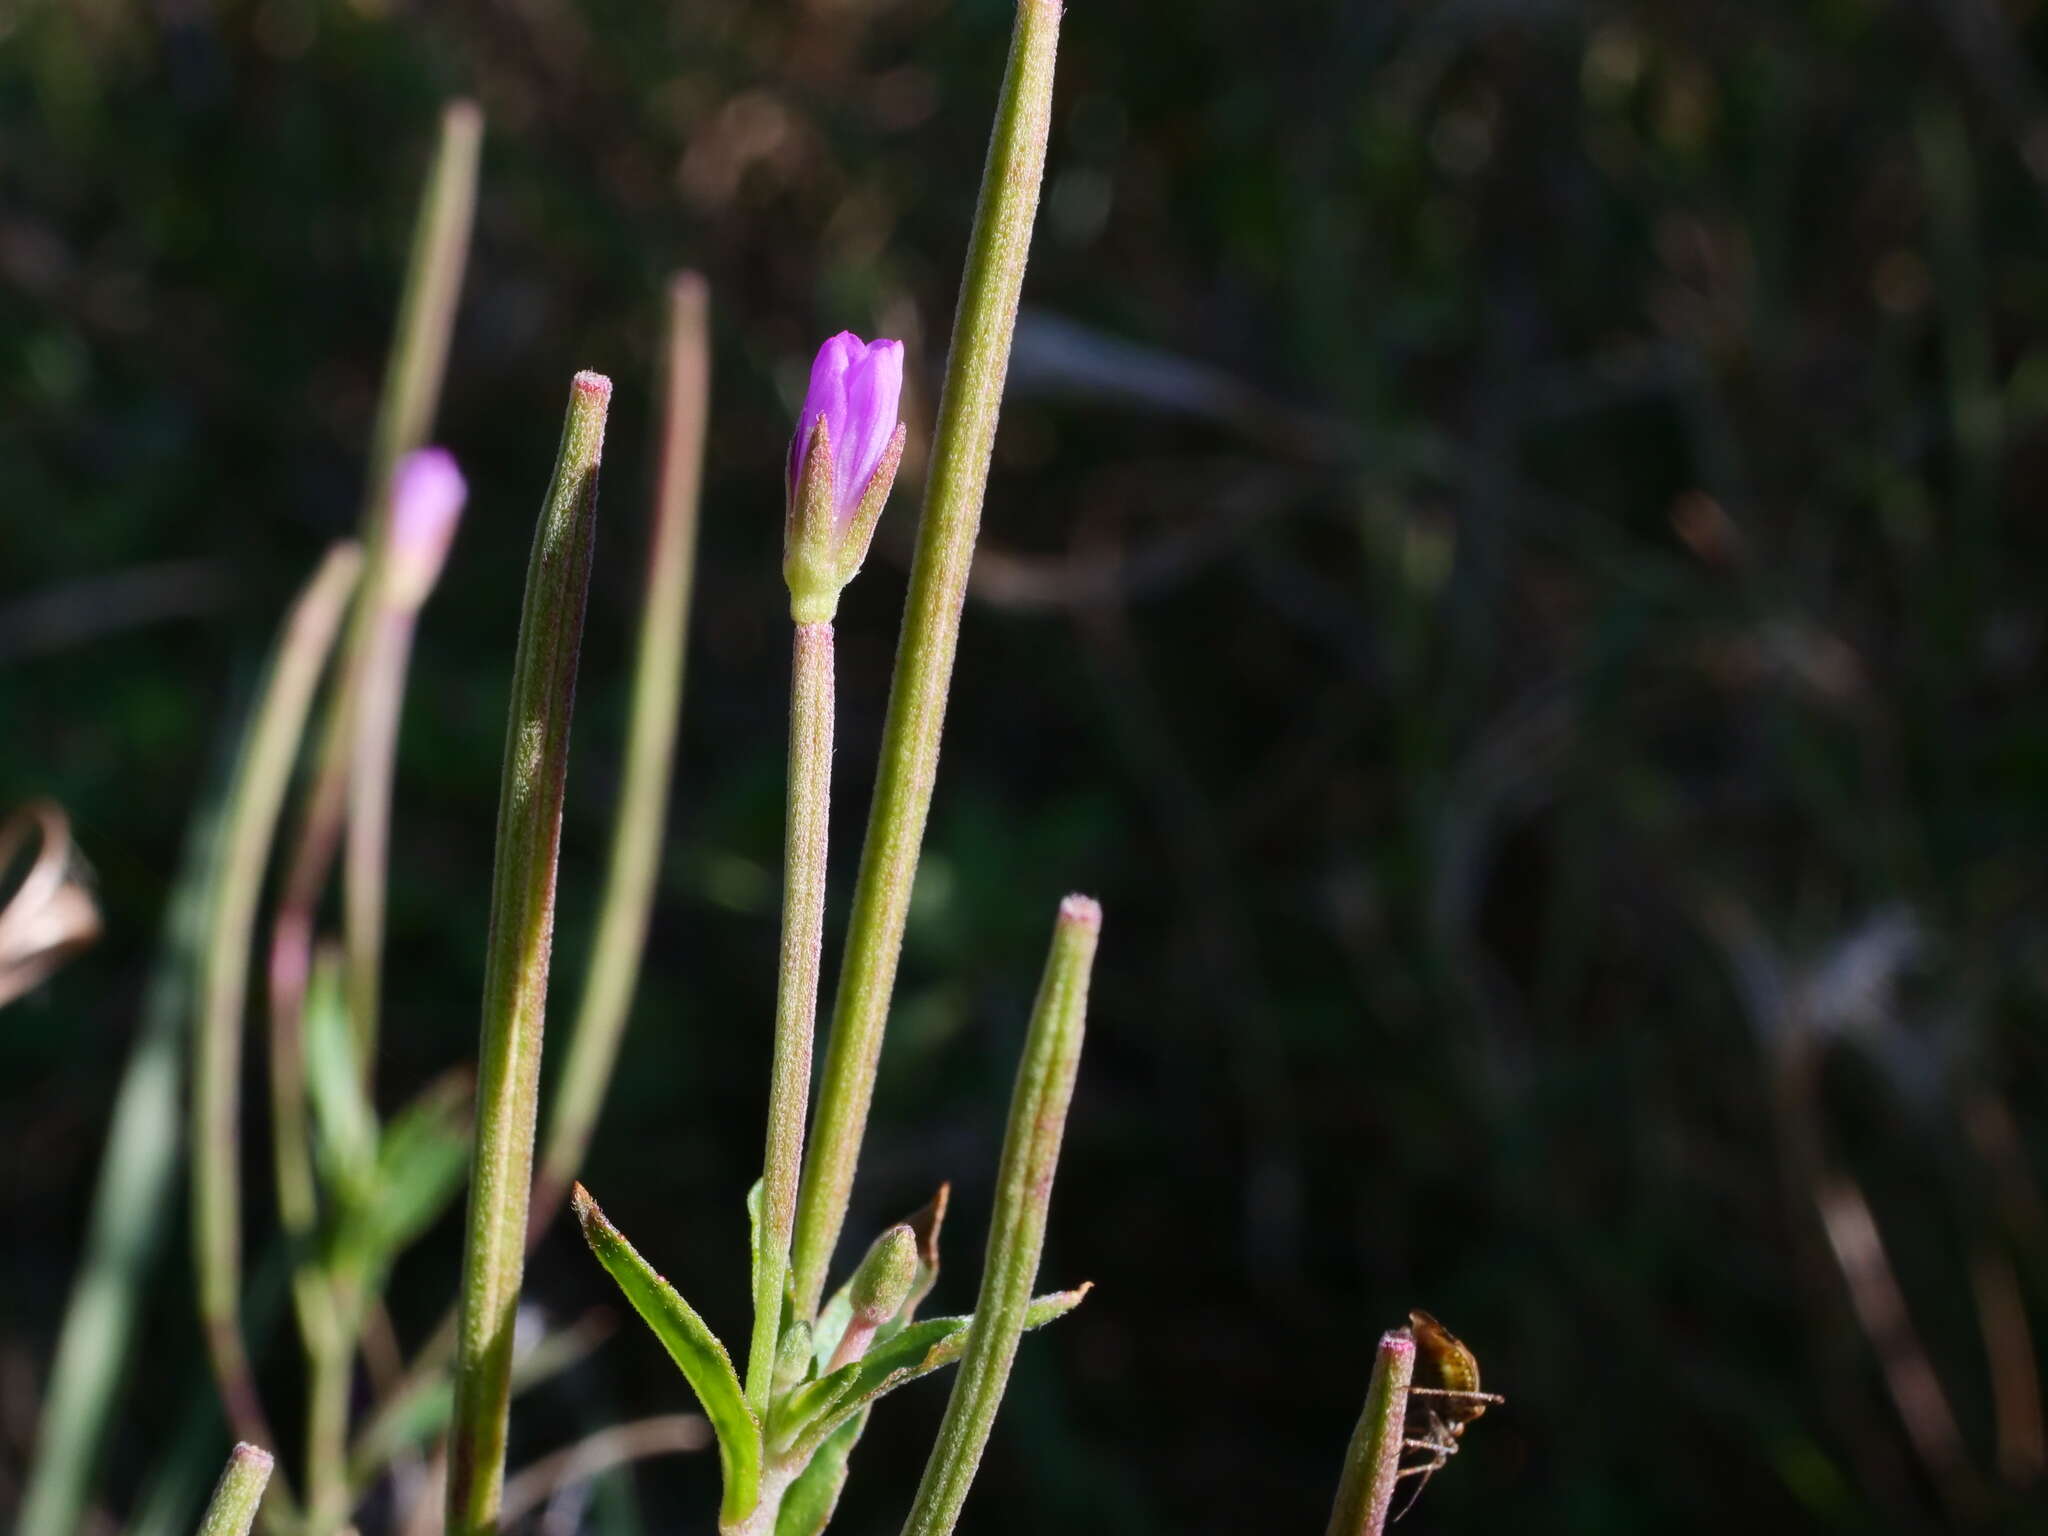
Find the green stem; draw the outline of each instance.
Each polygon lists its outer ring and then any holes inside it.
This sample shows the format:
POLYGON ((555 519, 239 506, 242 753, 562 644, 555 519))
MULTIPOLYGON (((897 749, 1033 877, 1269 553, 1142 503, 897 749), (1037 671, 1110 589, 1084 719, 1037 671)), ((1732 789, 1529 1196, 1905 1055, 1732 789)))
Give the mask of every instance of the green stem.
MULTIPOLYGON (((472 101, 456 100, 444 109, 434 158, 422 195, 370 447, 362 515, 365 572, 340 674, 327 706, 313 783, 307 795, 274 926, 270 969, 273 1048, 294 1058, 317 909, 338 846, 347 808, 356 709, 384 589, 391 477, 400 458, 423 445, 437 405, 468 253, 482 133, 482 113, 472 101)), ((304 1128, 303 1110, 277 1102, 272 1107, 281 1112, 275 1136, 283 1199, 293 1198, 283 1184, 304 1184, 310 1206, 311 1176, 303 1155, 285 1144, 290 1127, 304 1128)), ((274 1068, 273 1079, 297 1093, 300 1077, 284 1078, 274 1068)), ((358 1050, 366 1080, 372 1066, 369 1052, 358 1050)), ((362 939, 353 931, 348 936, 352 955, 362 939)))
POLYGON ((271 1453, 242 1442, 232 1451, 199 1528, 199 1536, 247 1536, 253 1527, 262 1498, 272 1474, 274 1459, 271 1453))
POLYGON ((331 550, 290 611, 267 681, 256 706, 228 796, 219 879, 201 968, 192 1106, 193 1212, 199 1307, 211 1361, 230 1423, 242 1438, 274 1444, 247 1359, 240 1321, 241 1225, 239 1102, 244 1002, 256 909, 279 815, 302 739, 310 704, 362 566, 360 547, 346 542, 331 550))
POLYGON ((71 1536, 77 1529, 117 1391, 129 1363, 141 1296, 161 1247, 183 1149, 180 1121, 182 1061, 192 1010, 196 958, 203 942, 218 861, 220 819, 217 787, 189 828, 180 871, 167 908, 161 952, 150 979, 143 1017, 111 1111, 106 1147, 93 1200, 84 1252, 61 1325, 36 1436, 34 1458, 21 1508, 18 1536, 71 1536))
POLYGON ((963 278, 952 345, 932 443, 925 496, 885 725, 873 802, 856 887, 797 1221, 795 1268, 798 1315, 814 1316, 845 1217, 865 1126, 937 764, 959 628, 1044 164, 1062 0, 1020 0, 963 278))
POLYGON ((562 814, 574 694, 595 528, 599 466, 612 383, 601 375, 579 372, 574 381, 554 473, 529 565, 514 671, 498 821, 478 1074, 477 1116, 461 1286, 454 1411, 450 1430, 446 1525, 451 1536, 494 1532, 502 1486, 515 1312, 522 1278, 562 814))
POLYGON ((1071 896, 1062 902, 1012 1097, 979 1296, 951 1396, 904 1531, 904 1536, 946 1536, 953 1529, 987 1443, 1022 1333, 1038 1268, 1065 1121, 1077 1072, 1084 1032, 1089 981, 1101 923, 1100 907, 1085 897, 1071 896))
POLYGON ((459 98, 444 106, 435 154, 422 195, 372 437, 364 519, 372 574, 381 576, 389 520, 388 489, 399 460, 424 445, 436 413, 467 260, 474 212, 483 126, 482 112, 474 101, 459 98))
POLYGON ((1384 1333, 1380 1339, 1363 1412, 1347 1449, 1345 1463, 1326 1536, 1381 1536, 1396 1490, 1409 1387, 1414 1366, 1415 1342, 1407 1328, 1384 1333))
POLYGON ((754 1324, 746 1381, 747 1401, 758 1419, 766 1423, 784 1297, 802 1156, 822 953, 834 712, 834 630, 828 622, 794 625, 785 844, 782 935, 763 1180, 760 1249, 755 1277, 754 1324))
POLYGON ((321 1284, 332 1286, 331 1325, 308 1339, 307 1494, 306 1536, 330 1536, 346 1524, 352 1499, 348 1478, 348 1415, 360 1306, 353 1283, 341 1275, 321 1276, 321 1284))
POLYGON ((399 727, 417 614, 413 607, 381 601, 368 631, 359 675, 355 727, 352 733, 344 859, 345 925, 348 1005, 358 1062, 367 1082, 376 1056, 387 888, 390 813, 399 727))
POLYGON ((684 678, 709 390, 710 352, 707 285, 701 275, 685 271, 670 282, 666 393, 659 476, 650 528, 645 595, 637 651, 628 738, 605 887, 580 1006, 552 1100, 532 1209, 533 1235, 556 1213, 581 1166, 612 1074, 639 975, 664 838, 684 678))

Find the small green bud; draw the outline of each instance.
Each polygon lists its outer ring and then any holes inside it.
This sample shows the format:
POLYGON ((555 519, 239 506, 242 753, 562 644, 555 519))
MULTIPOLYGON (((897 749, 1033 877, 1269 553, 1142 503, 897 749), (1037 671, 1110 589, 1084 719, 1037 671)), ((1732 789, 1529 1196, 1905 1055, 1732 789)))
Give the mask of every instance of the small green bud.
POLYGON ((918 1270, 919 1252, 916 1234, 908 1224, 900 1223, 878 1237, 850 1282, 849 1294, 855 1325, 864 1323, 870 1328, 878 1327, 894 1318, 911 1292, 918 1270))

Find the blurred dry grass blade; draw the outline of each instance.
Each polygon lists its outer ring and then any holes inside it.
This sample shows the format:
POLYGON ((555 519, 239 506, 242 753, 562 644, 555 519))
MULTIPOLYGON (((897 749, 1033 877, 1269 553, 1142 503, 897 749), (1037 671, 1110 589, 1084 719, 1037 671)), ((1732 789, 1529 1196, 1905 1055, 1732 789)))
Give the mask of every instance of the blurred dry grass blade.
POLYGON ((234 590, 228 567, 212 560, 181 560, 140 565, 71 582, 29 595, 0 608, 0 661, 13 661, 60 652, 108 635, 170 619, 208 617, 228 605, 234 590))
POLYGON ((508 1526, 566 1491, 633 1460, 705 1450, 712 1442, 711 1426, 703 1414, 675 1413, 609 1427, 546 1456, 506 1480, 500 1519, 508 1526))
POLYGON ((1867 1200, 1856 1181, 1838 1174, 1817 1178, 1813 1191, 1816 1206, 1857 1316, 1875 1351, 1900 1417, 1919 1456, 1954 1509, 1968 1511, 1982 1507, 1981 1490, 1966 1455, 1964 1438, 1929 1356, 1915 1328, 1867 1200))
POLYGON ((0 828, 0 957, 0 1007, 36 987, 68 959, 98 938, 102 930, 100 913, 87 884, 88 869, 71 840, 68 815, 54 801, 38 800, 21 807, 0 828), (17 883, 9 884, 12 871, 31 845, 33 836, 36 851, 17 883))
POLYGON ((2035 1346, 2017 1273, 2007 1254, 1981 1243, 1971 1257, 1971 1287, 1982 1333, 1992 1393, 1996 1442, 1996 1463, 2001 1477, 2012 1487, 2025 1488, 2038 1481, 2048 1463, 2048 1439, 2044 1439, 2043 1409, 2035 1346))

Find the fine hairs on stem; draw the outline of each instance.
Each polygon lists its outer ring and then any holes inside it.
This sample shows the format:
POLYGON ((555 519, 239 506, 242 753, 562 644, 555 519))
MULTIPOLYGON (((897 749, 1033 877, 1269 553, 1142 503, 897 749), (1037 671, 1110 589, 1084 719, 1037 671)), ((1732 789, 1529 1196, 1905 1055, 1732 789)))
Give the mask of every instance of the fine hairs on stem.
POLYGON ((688 625, 692 605, 699 499, 708 415, 711 364, 708 284, 698 272, 681 272, 671 280, 668 296, 668 334, 658 478, 649 523, 644 596, 633 681, 630 720, 605 884, 580 1002, 550 1107, 532 1205, 533 1236, 554 1217, 584 1158, 614 1066, 637 984, 657 882, 683 694, 688 625))
POLYGON ((274 1459, 271 1453, 247 1443, 234 1446, 199 1528, 199 1536, 248 1536, 254 1525, 265 1490, 272 1476, 274 1459))
POLYGON ((759 1419, 767 1419, 800 1171, 823 938, 834 712, 834 629, 830 623, 794 624, 784 867, 783 920, 763 1178, 760 1250, 755 1283, 753 1332, 746 1379, 747 1401, 759 1419))
POLYGON ((1344 1465, 1326 1536, 1380 1536, 1389 1516, 1397 1484, 1410 1384, 1415 1364, 1416 1342, 1408 1329, 1398 1329, 1383 1334, 1378 1344, 1364 1408, 1347 1448, 1344 1465))
POLYGON ((993 1426, 1022 1333, 1042 1251, 1053 1182, 1082 1049, 1090 978, 1101 927, 1101 908, 1087 897, 1070 896, 1061 904, 1015 1084, 1000 1164, 979 1296, 952 1393, 904 1531, 904 1536, 947 1536, 957 1520, 993 1426))
POLYGON ((528 573, 514 667, 498 821, 478 1070, 476 1121, 461 1285, 454 1410, 450 1428, 446 1521, 451 1536, 495 1531, 503 1478, 515 1311, 523 1271, 562 812, 576 680, 596 522, 598 476, 612 383, 586 371, 574 379, 553 479, 543 508, 528 573))
POLYGON ((937 764, 959 628, 1042 177, 1051 112, 1061 0, 1020 0, 964 271, 956 321, 929 459, 925 497, 906 599, 867 833, 862 852, 796 1221, 793 1262, 796 1314, 815 1316, 845 1218, 864 1132, 937 764))

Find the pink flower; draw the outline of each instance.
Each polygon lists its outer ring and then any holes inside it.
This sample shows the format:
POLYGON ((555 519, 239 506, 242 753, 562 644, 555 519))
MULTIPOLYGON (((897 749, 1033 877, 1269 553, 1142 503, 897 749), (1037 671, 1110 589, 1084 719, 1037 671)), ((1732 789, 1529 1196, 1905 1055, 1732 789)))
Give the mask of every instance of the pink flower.
POLYGON ((822 420, 831 455, 834 514, 842 528, 852 520, 897 431, 903 368, 903 344, 893 338, 864 342, 849 331, 830 337, 817 354, 789 458, 788 482, 793 497, 822 420))
POLYGON ((903 343, 888 338, 865 343, 848 331, 830 338, 817 353, 786 465, 785 577, 792 595, 792 613, 799 623, 828 622, 836 611, 838 595, 863 564, 877 520, 893 484, 907 434, 898 417, 903 368, 903 343))
POLYGON ((392 477, 389 568, 390 592, 393 601, 414 608, 423 603, 435 584, 444 565, 467 494, 466 483, 452 455, 442 448, 430 447, 412 452, 400 461, 392 477))

